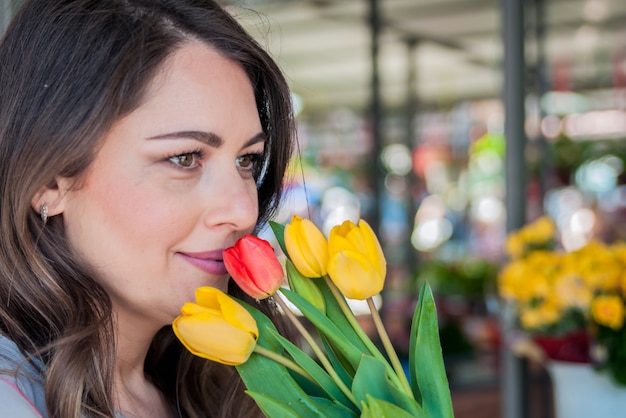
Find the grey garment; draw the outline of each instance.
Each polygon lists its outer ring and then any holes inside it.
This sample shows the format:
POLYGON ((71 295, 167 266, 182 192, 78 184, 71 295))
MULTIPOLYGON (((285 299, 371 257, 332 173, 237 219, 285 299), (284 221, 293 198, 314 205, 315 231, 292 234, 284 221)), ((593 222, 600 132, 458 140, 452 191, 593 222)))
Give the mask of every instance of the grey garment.
POLYGON ((43 382, 43 377, 32 364, 28 362, 13 341, 0 334, 0 402, 1 407, 0 417, 42 417, 47 418, 43 382))
MULTIPOLYGON (((31 363, 27 362, 15 343, 0 333, 0 418, 48 418, 43 384, 44 378, 31 363)), ((115 410, 115 418, 128 418, 123 414, 115 410)), ((172 416, 179 416, 172 407, 172 416)), ((37 363, 40 369, 45 372, 43 365, 37 363)))
POLYGON ((36 406, 12 383, 4 379, 4 377, 0 377, 0 404, 2 408, 0 412, 0 417, 40 418, 43 416, 38 410, 36 406))

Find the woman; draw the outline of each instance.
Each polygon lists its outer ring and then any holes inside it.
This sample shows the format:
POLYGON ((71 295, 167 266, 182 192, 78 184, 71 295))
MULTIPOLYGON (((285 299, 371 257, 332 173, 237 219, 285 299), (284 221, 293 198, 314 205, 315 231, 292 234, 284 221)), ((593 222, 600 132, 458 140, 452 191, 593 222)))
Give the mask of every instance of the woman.
MULTIPOLYGON (((274 62, 228 13, 210 0, 27 0, 13 20, 0 45, 0 364, 0 396, 4 408, 14 408, 15 416, 84 417, 158 417, 259 416, 234 370, 191 356, 174 337, 170 325, 185 301, 192 301, 197 286, 211 285, 246 298, 228 278, 221 257, 222 250, 266 221, 277 207, 294 132, 287 84, 274 62)), ((275 316, 269 303, 263 309, 275 316)))

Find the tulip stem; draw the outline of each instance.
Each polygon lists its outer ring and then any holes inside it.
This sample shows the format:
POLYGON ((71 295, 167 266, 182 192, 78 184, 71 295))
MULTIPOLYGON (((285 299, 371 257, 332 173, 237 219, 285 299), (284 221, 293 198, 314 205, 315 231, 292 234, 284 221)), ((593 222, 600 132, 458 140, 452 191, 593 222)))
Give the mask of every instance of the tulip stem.
POLYGON ((413 397, 410 384, 396 352, 385 328, 379 313, 375 305, 372 297, 366 298, 366 300, 371 313, 373 321, 378 332, 381 341, 386 351, 390 361, 398 376, 403 387, 407 394, 413 397))
MULTIPOLYGON (((413 397, 413 395, 409 385, 402 380, 403 376, 405 381, 407 379, 403 370, 401 376, 398 376, 398 369, 390 367, 389 363, 362 328, 358 323, 352 311, 348 305, 344 297, 336 286, 327 275, 325 279, 332 293, 349 323, 373 356, 377 357, 380 360, 387 366, 389 372, 390 378, 394 380, 409 396, 413 397)), ((386 349, 388 350, 381 335, 381 340, 386 349)), ((375 309, 377 318, 380 320, 377 310, 375 309)), ((377 328, 380 336, 381 333, 377 324, 377 328)), ((393 356, 390 355, 390 359, 393 363, 393 356)), ((383 326, 383 334, 387 336, 383 326)), ((368 305, 372 298, 368 298, 368 305)))
POLYGON ((355 406, 360 407, 349 388, 345 384, 338 375, 334 368, 327 358, 323 351, 316 342, 312 335, 308 331, 286 304, 280 295, 276 295, 274 299, 281 308, 285 314, 298 330, 307 342, 322 364, 327 372, 331 377, 343 393, 355 406))
POLYGON ((328 285, 346 318, 354 330, 373 355, 380 358, 384 358, 378 349, 371 340, 365 333, 362 328, 358 323, 353 313, 342 294, 327 275, 325 278, 328 285))
POLYGON ((315 380, 313 379, 307 371, 294 362, 287 358, 275 352, 265 348, 257 344, 253 351, 260 355, 264 356, 290 369, 306 378, 311 382, 316 384, 315 380))

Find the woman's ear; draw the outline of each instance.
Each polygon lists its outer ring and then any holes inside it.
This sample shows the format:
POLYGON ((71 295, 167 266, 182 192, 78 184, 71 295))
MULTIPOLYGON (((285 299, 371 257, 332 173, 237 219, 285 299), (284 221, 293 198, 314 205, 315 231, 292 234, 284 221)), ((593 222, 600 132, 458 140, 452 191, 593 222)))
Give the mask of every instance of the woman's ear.
POLYGON ((68 192, 70 188, 70 179, 62 177, 57 177, 53 183, 47 186, 42 187, 35 195, 31 201, 31 205, 35 212, 41 214, 41 208, 45 205, 47 209, 46 216, 53 216, 63 213, 68 192))

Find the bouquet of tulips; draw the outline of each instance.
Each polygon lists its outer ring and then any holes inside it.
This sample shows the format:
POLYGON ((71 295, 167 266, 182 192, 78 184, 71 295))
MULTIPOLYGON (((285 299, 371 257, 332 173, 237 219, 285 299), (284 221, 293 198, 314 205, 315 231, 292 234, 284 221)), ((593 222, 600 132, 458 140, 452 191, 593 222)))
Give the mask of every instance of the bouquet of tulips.
POLYGON ((224 261, 231 276, 244 291, 258 300, 280 293, 273 298, 302 335, 310 350, 304 351, 279 333, 271 321, 254 307, 210 287, 197 288, 195 303, 185 303, 181 315, 172 323, 175 333, 185 346, 196 355, 236 367, 250 394, 267 417, 392 417, 453 418, 451 399, 440 346, 436 310, 430 288, 426 285, 422 288, 412 323, 408 377, 390 342, 372 298, 382 291, 386 274, 386 264, 382 249, 372 229, 363 219, 356 224, 349 221, 333 228, 328 238, 309 220, 294 216, 289 224, 269 223, 286 258, 283 266, 269 242, 248 234, 224 252, 224 261), (357 322, 345 298, 367 300, 385 353, 374 344, 357 322), (309 331, 287 305, 283 297, 298 309, 315 328, 315 336, 309 331), (282 287, 286 271, 289 288, 282 287))

